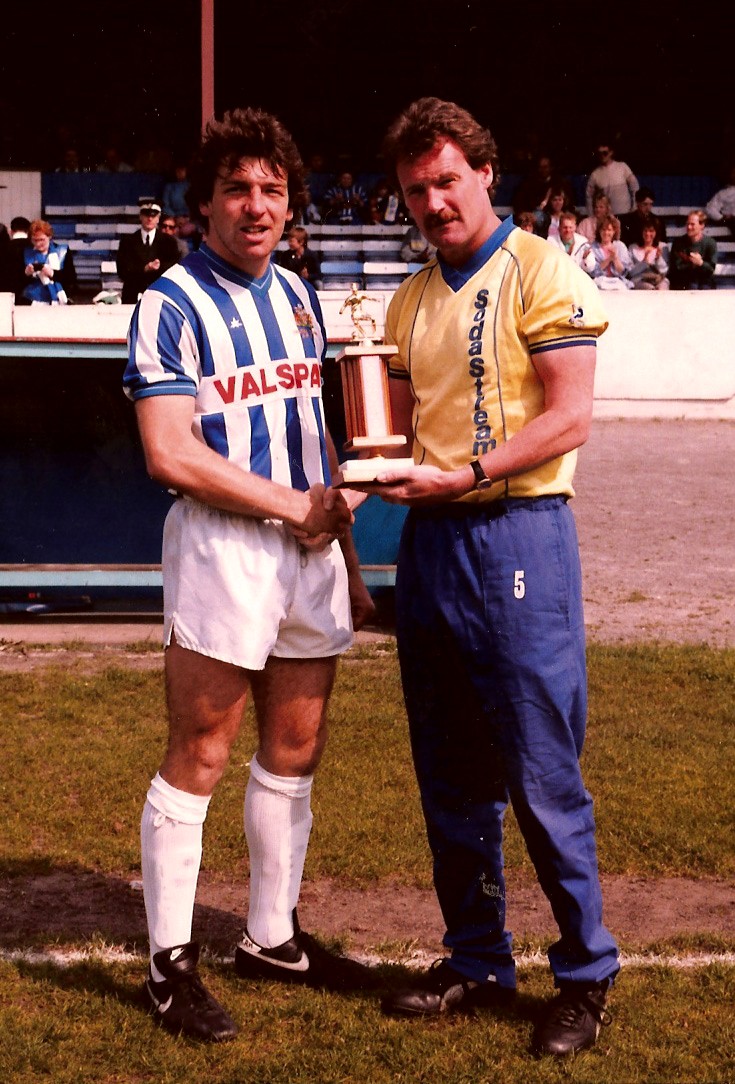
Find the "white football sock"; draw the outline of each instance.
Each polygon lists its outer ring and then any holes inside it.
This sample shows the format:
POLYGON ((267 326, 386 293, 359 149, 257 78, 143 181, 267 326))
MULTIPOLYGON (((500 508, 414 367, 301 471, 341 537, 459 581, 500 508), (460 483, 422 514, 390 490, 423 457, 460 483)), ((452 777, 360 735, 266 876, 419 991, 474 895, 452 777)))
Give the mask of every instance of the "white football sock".
MULTIPOLYGON (((206 817, 210 798, 191 794, 172 787, 157 773, 149 789, 141 820, 141 850, 144 897, 149 933, 151 959, 160 950, 188 943, 191 939, 194 902, 202 851, 202 826, 206 817)), ((164 978, 151 962, 152 978, 158 982, 164 978)))
POLYGON ((250 778, 246 789, 244 811, 245 830, 250 860, 250 884, 248 933, 255 942, 264 947, 275 947, 290 939, 294 932, 292 913, 297 904, 312 821, 310 798, 313 776, 295 777, 276 776, 264 770, 254 755, 250 768, 250 778))

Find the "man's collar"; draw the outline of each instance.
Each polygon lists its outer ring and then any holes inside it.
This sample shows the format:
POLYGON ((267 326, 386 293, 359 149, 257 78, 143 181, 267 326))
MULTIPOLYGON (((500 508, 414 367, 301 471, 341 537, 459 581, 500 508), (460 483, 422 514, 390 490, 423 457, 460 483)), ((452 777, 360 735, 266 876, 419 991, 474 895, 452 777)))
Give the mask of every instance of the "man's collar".
POLYGON ((500 224, 474 254, 460 267, 452 267, 442 259, 441 254, 437 252, 437 257, 443 278, 453 291, 457 292, 490 258, 502 245, 512 230, 516 227, 511 214, 507 219, 500 224))
POLYGON ((262 277, 256 278, 225 260, 211 249, 203 240, 198 251, 210 264, 219 273, 231 281, 247 286, 254 286, 259 289, 263 289, 269 285, 273 274, 271 262, 262 277))

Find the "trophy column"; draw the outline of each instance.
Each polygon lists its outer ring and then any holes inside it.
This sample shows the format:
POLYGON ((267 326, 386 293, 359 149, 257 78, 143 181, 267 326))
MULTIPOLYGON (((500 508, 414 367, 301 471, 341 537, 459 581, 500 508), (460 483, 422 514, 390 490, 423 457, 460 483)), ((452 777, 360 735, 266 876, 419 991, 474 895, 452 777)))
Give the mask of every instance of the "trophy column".
POLYGON ((361 458, 347 460, 340 464, 340 471, 333 481, 335 485, 374 481, 377 475, 386 468, 402 470, 411 469, 414 465, 412 458, 384 458, 380 449, 405 445, 406 437, 393 434, 388 384, 387 360, 397 352, 390 346, 374 344, 368 340, 346 346, 337 357, 341 370, 347 434, 344 451, 363 453, 361 458))

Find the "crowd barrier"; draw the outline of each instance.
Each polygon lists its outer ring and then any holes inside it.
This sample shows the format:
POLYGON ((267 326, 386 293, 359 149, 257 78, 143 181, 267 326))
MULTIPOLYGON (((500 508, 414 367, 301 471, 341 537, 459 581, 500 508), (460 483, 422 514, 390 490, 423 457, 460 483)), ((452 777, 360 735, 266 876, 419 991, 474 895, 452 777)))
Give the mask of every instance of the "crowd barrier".
MULTIPOLYGON (((160 598, 160 548, 163 520, 173 498, 147 477, 132 408, 120 389, 126 354, 125 337, 133 306, 12 307, 12 295, 0 295, 0 364, 6 391, 0 402, 0 613, 7 598, 51 591, 83 591, 98 600, 128 592, 160 598)), ((735 419, 735 291, 607 294, 604 300, 611 326, 599 341, 594 406, 595 417, 735 419)), ((397 543, 404 511, 371 498, 359 511, 355 530, 358 553, 368 585, 376 589, 392 584, 397 543)), ((330 341, 323 375, 326 417, 339 447, 344 438, 344 420, 337 354, 352 334, 350 315, 338 312, 344 297, 332 291, 320 294, 330 341)), ((363 307, 373 315, 381 336, 391 292, 376 292, 363 307)))
MULTIPOLYGON (((594 412, 599 416, 640 416, 735 417, 735 291, 667 292, 606 293, 603 302, 611 322, 608 331, 599 339, 594 412)), ((76 342, 98 351, 99 357, 125 357, 124 343, 133 307, 120 305, 34 306, 13 306, 12 295, 0 295, 0 357, 15 354, 74 357, 76 342)), ((323 291, 319 293, 329 340, 329 352, 332 357, 351 336, 353 328, 349 311, 340 312, 347 292, 323 291)), ((373 290, 362 306, 376 321, 378 337, 383 335, 386 310, 393 291, 373 290)))

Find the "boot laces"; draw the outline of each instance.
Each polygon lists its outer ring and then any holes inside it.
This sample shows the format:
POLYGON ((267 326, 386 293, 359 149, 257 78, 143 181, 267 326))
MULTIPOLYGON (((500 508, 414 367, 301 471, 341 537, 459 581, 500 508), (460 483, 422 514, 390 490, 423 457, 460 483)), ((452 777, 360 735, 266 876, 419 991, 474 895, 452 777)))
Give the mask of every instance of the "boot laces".
POLYGON ((553 1015, 554 1020, 566 1028, 572 1028, 579 1024, 587 1012, 602 1026, 609 1026, 612 1022, 612 1015, 606 1007, 597 1003, 590 995, 590 991, 575 992, 571 991, 563 991, 556 1009, 553 1015))

